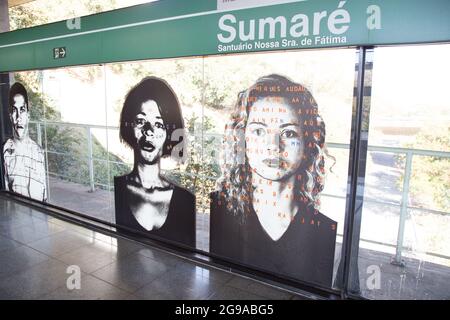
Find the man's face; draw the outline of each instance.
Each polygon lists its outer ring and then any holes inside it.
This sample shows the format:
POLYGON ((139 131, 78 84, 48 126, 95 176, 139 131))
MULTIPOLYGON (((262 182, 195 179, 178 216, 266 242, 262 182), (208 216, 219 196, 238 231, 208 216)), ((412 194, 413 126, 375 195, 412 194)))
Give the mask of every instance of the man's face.
POLYGON ((13 99, 13 104, 10 116, 13 128, 14 137, 20 140, 24 139, 28 134, 28 129, 29 115, 27 106, 24 97, 20 94, 16 94, 13 99))

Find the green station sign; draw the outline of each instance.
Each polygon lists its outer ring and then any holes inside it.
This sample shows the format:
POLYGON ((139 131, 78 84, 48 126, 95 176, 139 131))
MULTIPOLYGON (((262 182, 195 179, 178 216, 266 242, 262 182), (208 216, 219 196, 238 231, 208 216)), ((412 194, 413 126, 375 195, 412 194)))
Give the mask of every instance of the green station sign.
POLYGON ((41 26, 0 34, 0 71, 13 71, 50 68, 54 67, 147 59, 237 53, 276 50, 399 44, 450 42, 450 0, 444 0, 270 0, 161 0, 155 2, 41 26), (63 48, 71 53, 63 58, 54 59, 55 48, 63 48))

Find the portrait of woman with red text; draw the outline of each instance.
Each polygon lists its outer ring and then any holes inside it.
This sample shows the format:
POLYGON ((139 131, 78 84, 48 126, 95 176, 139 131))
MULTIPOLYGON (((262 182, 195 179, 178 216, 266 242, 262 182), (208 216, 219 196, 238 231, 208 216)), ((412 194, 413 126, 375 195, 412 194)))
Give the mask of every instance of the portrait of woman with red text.
POLYGON ((230 120, 226 126, 223 144, 222 176, 217 183, 217 190, 211 194, 210 245, 211 253, 260 270, 272 272, 292 279, 310 282, 325 286, 331 286, 332 281, 337 223, 319 211, 320 193, 324 189, 325 166, 325 125, 319 113, 318 106, 310 91, 302 85, 280 75, 273 74, 259 78, 251 87, 240 93, 230 120))

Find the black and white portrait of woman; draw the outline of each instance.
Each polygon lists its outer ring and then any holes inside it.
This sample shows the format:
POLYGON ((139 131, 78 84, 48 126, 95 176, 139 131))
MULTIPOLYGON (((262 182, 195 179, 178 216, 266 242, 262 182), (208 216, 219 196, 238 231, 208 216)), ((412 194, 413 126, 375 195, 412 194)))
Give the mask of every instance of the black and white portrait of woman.
POLYGON ((44 153, 40 145, 31 139, 29 135, 30 106, 26 89, 21 83, 16 82, 12 86, 9 93, 9 113, 13 131, 13 136, 5 141, 3 148, 4 176, 6 189, 15 193, 41 201, 47 202, 47 189, 44 153))
POLYGON ((319 212, 319 195, 324 187, 325 165, 325 125, 318 111, 318 106, 313 96, 303 85, 295 83, 283 76, 273 74, 259 78, 249 89, 240 93, 230 121, 226 126, 223 147, 222 177, 218 181, 217 191, 211 194, 210 245, 210 252, 237 262, 266 271, 270 271, 289 278, 311 282, 325 286, 331 286, 332 279, 337 223, 319 212))
POLYGON ((144 79, 129 91, 125 99, 120 120, 120 140, 134 151, 134 168, 129 174, 115 178, 115 198, 116 224, 190 246, 195 248, 195 195, 175 184, 162 175, 160 166, 162 157, 182 158, 185 151, 185 146, 184 124, 178 99, 172 89, 164 80, 152 76, 144 79))

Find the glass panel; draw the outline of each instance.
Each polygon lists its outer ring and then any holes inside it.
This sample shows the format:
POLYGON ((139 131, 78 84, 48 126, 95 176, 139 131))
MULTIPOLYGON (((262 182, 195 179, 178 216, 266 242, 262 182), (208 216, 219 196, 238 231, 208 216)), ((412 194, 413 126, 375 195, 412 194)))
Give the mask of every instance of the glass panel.
POLYGON ((76 67, 55 69, 42 71, 42 92, 48 100, 50 106, 46 112, 46 117, 47 121, 53 121, 104 126, 106 121, 105 102, 105 88, 103 69, 101 66, 88 66, 86 67, 76 67))
MULTIPOLYGON (((352 106, 354 89, 355 49, 254 54, 210 57, 205 59, 204 125, 203 136, 215 138, 210 144, 204 140, 203 164, 215 164, 211 167, 203 166, 211 177, 223 176, 217 182, 209 184, 203 177, 204 193, 211 197, 210 252, 233 261, 283 276, 328 287, 332 287, 332 282, 339 260, 344 222, 352 106), (271 142, 259 140, 259 132, 265 131, 266 136, 282 137, 285 125, 300 129, 299 150, 295 152, 297 144, 273 143, 280 148, 275 153, 279 160, 281 148, 289 158, 289 152, 306 155, 293 163, 296 168, 281 176, 267 177, 274 168, 264 162, 258 167, 256 159, 272 146, 271 142), (304 141, 315 141, 325 134, 316 123, 317 115, 321 116, 326 127, 326 145, 317 145, 323 154, 325 164, 318 164, 322 177, 309 184, 295 181, 290 185, 289 179, 308 181, 307 169, 302 169, 302 165, 313 158, 304 141), (272 101, 255 117, 251 114, 259 101, 272 101), (253 131, 249 126, 262 126, 255 133, 258 137, 247 136, 253 131), (256 87, 251 87, 262 77, 281 80, 261 80, 256 87), (318 210, 309 218, 308 207, 318 210), (311 191, 311 198, 303 197, 306 189, 311 191), (305 223, 316 228, 304 227, 305 223), (240 155, 243 161, 237 164, 240 155), (233 113, 235 120, 229 121, 233 113), (315 123, 312 127, 308 119, 315 123), (304 93, 310 92, 312 97, 304 93)), ((313 176, 315 171, 311 166, 309 173, 313 176)))
POLYGON ((103 66, 87 66, 39 71, 37 77, 27 77, 30 86, 38 87, 38 92, 32 92, 40 97, 43 108, 43 117, 35 123, 42 129, 41 137, 47 158, 47 170, 49 189, 49 202, 56 205, 100 219, 108 222, 112 220, 113 211, 109 181, 109 172, 111 168, 107 161, 108 157, 108 146, 106 124, 105 84, 103 66))
MULTIPOLYGON (((221 175, 227 174, 221 164, 225 149, 223 142, 227 138, 225 127, 236 108, 238 94, 252 86, 258 78, 272 74, 292 79, 293 83, 283 89, 292 100, 283 106, 302 136, 298 144, 288 145, 297 151, 299 169, 304 154, 312 166, 288 175, 306 183, 285 183, 284 178, 265 179, 274 184, 280 181, 285 184, 295 208, 293 217, 300 212, 288 233, 295 237, 279 242, 271 238, 269 249, 280 245, 285 254, 280 255, 275 251, 269 256, 271 261, 283 261, 283 268, 258 263, 258 259, 235 259, 229 256, 222 256, 244 264, 290 278, 330 287, 339 262, 343 230, 348 168, 350 125, 353 100, 355 49, 336 50, 254 54, 201 58, 161 60, 48 70, 25 74, 32 93, 38 95, 42 112, 33 119, 30 135, 34 139, 42 141, 47 160, 46 169, 50 186, 49 201, 60 206, 120 225, 126 225, 116 220, 117 200, 123 197, 114 198, 116 177, 129 176, 135 164, 136 151, 124 144, 119 135, 122 109, 131 90, 145 78, 162 80, 175 94, 179 102, 185 129, 188 154, 185 163, 179 165, 169 157, 160 159, 161 174, 180 188, 177 192, 186 195, 184 189, 194 193, 196 248, 206 251, 210 250, 210 234, 221 237, 210 228, 215 224, 210 221, 211 196, 216 192, 221 175), (322 231, 298 232, 302 238, 298 240, 296 230, 304 224, 322 231), (329 254, 319 259, 315 252, 322 253, 321 241, 325 242, 329 254), (299 114, 291 114, 291 104, 302 104, 299 114), (298 210, 304 203, 312 205, 318 211, 298 210), (313 95, 302 102, 298 100, 306 90, 313 95), (310 252, 316 261, 304 257, 304 252, 310 252), (314 266, 327 263, 326 272, 314 266), (316 120, 319 114, 326 127, 326 136, 321 122, 316 120), (319 151, 314 156, 314 146, 304 141, 314 142, 319 151), (291 261, 292 256, 299 256, 306 259, 291 261), (314 174, 309 178, 307 171, 314 174), (298 247, 294 243, 303 243, 298 247)), ((268 114, 278 126, 275 130, 281 130, 283 115, 278 112, 268 114)), ((125 125, 135 128, 137 119, 132 119, 125 125)), ((286 204, 286 200, 277 198, 280 205, 286 204)), ((186 207, 179 207, 177 213, 185 212, 186 207)), ((283 210, 275 220, 282 221, 283 210)), ((156 237, 172 240, 155 232, 156 237)), ((183 227, 187 225, 179 222, 174 225, 183 227)), ((274 231, 270 224, 266 232, 274 231)), ((183 206, 185 200, 176 202, 183 206)), ((273 123, 265 118, 266 124, 273 123)))
POLYGON ((450 81, 450 45, 419 46, 376 48, 374 54, 373 85, 370 117, 369 150, 366 175, 359 255, 360 290, 364 297, 379 299, 448 299, 450 295, 448 284, 450 280, 450 227, 449 223, 450 211, 450 139, 450 93, 447 88, 450 81))
POLYGON ((405 167, 405 159, 401 155, 387 152, 368 151, 368 157, 369 161, 365 164, 367 169, 365 184, 365 200, 376 201, 380 201, 384 203, 394 203, 398 204, 401 202, 402 194, 402 187, 400 180, 405 167))
POLYGON ((46 155, 43 147, 43 127, 38 123, 44 118, 46 101, 41 92, 41 73, 38 71, 5 74, 0 81, 6 85, 2 87, 3 105, 3 118, 5 122, 2 126, 5 136, 3 147, 3 160, 5 171, 6 190, 41 201, 48 201, 48 180, 46 174, 46 155))
POLYGON ((202 147, 202 116, 203 58, 181 59, 143 61, 130 63, 112 64, 105 67, 106 73, 108 134, 110 158, 115 157, 115 162, 119 163, 116 171, 111 173, 114 179, 115 193, 121 194, 121 198, 116 198, 115 219, 116 224, 137 230, 152 236, 196 247, 196 241, 202 244, 205 234, 197 230, 196 213, 201 211, 201 202, 194 196, 202 186, 196 168, 201 161, 202 147), (162 225, 150 220, 156 207, 158 212, 168 212, 162 225), (172 190, 166 209, 159 207, 168 189, 172 190), (182 155, 186 158, 184 164, 180 156, 181 138, 185 143, 182 155), (164 136, 161 148, 157 145, 158 141, 154 138, 159 136, 164 136), (143 171, 150 168, 156 168, 157 175, 143 171), (162 152, 153 158, 153 151, 157 149, 162 152))

